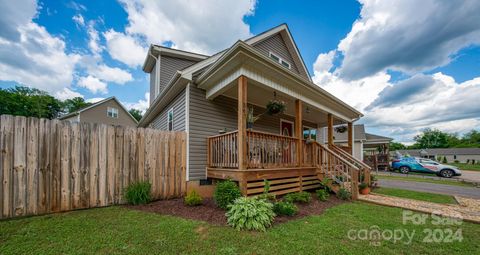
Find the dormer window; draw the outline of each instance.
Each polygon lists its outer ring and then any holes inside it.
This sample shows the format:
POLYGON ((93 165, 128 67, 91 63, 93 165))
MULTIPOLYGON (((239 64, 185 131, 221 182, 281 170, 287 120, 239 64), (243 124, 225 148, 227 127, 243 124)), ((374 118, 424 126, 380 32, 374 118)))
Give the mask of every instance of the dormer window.
POLYGON ((279 56, 271 52, 269 52, 269 54, 270 58, 271 58, 275 61, 289 69, 291 69, 291 64, 285 60, 283 59, 279 56))

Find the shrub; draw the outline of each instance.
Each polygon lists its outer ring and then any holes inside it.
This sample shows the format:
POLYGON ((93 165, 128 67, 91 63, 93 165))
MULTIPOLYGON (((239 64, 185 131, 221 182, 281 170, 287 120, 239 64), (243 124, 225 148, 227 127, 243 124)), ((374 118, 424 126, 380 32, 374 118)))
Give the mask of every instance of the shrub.
POLYGON ((151 201, 151 184, 146 181, 142 181, 144 182, 139 182, 133 183, 127 186, 125 190, 125 197, 128 203, 133 205, 146 204, 151 201))
POLYGON ((331 180, 330 178, 325 177, 321 182, 320 184, 323 189, 328 193, 331 193, 332 190, 331 189, 329 185, 328 185, 331 180))
POLYGON ((444 156, 442 162, 443 163, 448 163, 446 156, 444 156))
POLYGON ((203 201, 202 197, 195 191, 197 190, 193 190, 188 194, 187 195, 184 200, 184 203, 189 206, 194 206, 201 205, 203 201))
POLYGON ((270 225, 271 227, 275 214, 273 211, 273 205, 265 200, 258 199, 254 197, 238 197, 234 202, 234 203, 228 206, 228 211, 226 214, 228 224, 238 230, 252 230, 265 231, 270 225))
POLYGON ((274 204, 273 209, 276 215, 284 215, 291 216, 295 215, 298 211, 298 208, 292 203, 291 202, 279 201, 274 204))
POLYGON ((327 201, 329 197, 329 193, 324 189, 318 189, 320 190, 316 190, 316 194, 318 199, 321 201, 327 201))
POLYGON ((350 200, 351 198, 351 193, 345 189, 344 188, 340 188, 337 194, 337 196, 339 199, 346 200, 350 200))
POLYGON ((227 209, 229 205, 233 203, 237 198, 241 197, 241 193, 236 183, 230 180, 225 180, 227 181, 222 181, 218 183, 217 184, 213 196, 214 200, 218 207, 225 209, 227 209))
POLYGON ((298 192, 296 193, 292 193, 288 194, 284 197, 284 201, 294 203, 294 202, 309 203, 311 200, 311 194, 307 192, 298 192))

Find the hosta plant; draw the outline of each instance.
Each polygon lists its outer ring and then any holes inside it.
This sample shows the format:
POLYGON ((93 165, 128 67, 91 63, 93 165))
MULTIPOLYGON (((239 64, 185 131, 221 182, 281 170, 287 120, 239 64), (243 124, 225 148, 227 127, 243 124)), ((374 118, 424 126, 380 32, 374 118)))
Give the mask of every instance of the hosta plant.
POLYGON ((236 199, 234 203, 228 206, 228 210, 226 214, 228 224, 234 228, 238 230, 249 230, 266 231, 267 228, 271 226, 275 216, 275 214, 273 211, 273 205, 265 200, 252 197, 241 197, 236 199))

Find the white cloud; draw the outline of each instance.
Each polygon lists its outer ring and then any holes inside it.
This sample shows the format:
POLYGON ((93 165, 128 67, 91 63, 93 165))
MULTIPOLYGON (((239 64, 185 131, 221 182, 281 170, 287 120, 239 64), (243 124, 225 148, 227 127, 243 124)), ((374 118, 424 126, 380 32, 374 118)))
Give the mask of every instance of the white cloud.
POLYGON ((467 46, 480 43, 480 22, 478 14, 480 10, 480 1, 442 1, 426 0, 422 1, 412 0, 380 1, 372 0, 360 0, 362 7, 360 17, 354 24, 350 32, 338 45, 338 49, 344 56, 342 66, 339 72, 341 76, 347 79, 357 79, 390 69, 412 74, 448 64, 455 53, 467 46))
POLYGON ((77 25, 82 27, 85 26, 85 22, 84 18, 81 14, 77 14, 73 16, 72 19, 77 25))
POLYGON ((0 8, 1 12, 0 19, 0 37, 10 41, 16 42, 20 40, 21 33, 18 30, 19 27, 23 27, 28 25, 37 12, 37 4, 35 0, 20 0, 16 1, 4 0, 0 0, 0 8))
POLYGON ((99 93, 105 94, 108 92, 106 83, 93 76, 89 75, 88 76, 79 78, 77 85, 81 87, 87 88, 88 90, 94 94, 99 93))
POLYGON ((0 80, 15 81, 21 84, 38 88, 53 93, 61 90, 72 82, 74 70, 76 64, 80 57, 76 54, 69 54, 65 52, 65 42, 60 38, 50 35, 45 28, 31 22, 16 29, 20 35, 19 41, 14 41, 0 40, 0 80))
POLYGON ((103 47, 104 46, 100 45, 100 39, 98 31, 95 28, 95 21, 90 21, 87 28, 88 38, 89 36, 89 41, 88 45, 92 53, 96 56, 102 52, 103 51, 103 47))
POLYGON ((135 103, 123 103, 127 109, 135 109, 139 110, 143 113, 145 113, 149 106, 150 93, 146 92, 144 96, 144 99, 141 99, 135 103))
POLYGON ((106 40, 107 44, 108 51, 111 57, 126 64, 131 67, 136 67, 142 65, 147 53, 147 48, 142 46, 140 42, 136 38, 132 36, 117 32, 111 28, 103 34, 106 40))
POLYGON ((109 53, 113 58, 133 67, 142 65, 146 55, 148 45, 153 44, 166 45, 183 50, 207 54, 216 52, 229 46, 239 39, 244 39, 251 36, 249 25, 244 22, 244 17, 253 14, 256 0, 241 0, 187 1, 180 1, 172 0, 160 1, 138 0, 120 0, 128 15, 128 24, 123 34, 112 29, 104 33, 109 53))
POLYGON ((99 65, 94 65, 89 67, 89 74, 90 74, 103 81, 109 82, 113 82, 121 85, 125 84, 125 83, 133 80, 133 79, 132 75, 128 72, 122 69, 115 67, 110 67, 104 64, 97 64, 99 65))
POLYGON ((71 98, 79 97, 83 98, 83 95, 79 93, 68 88, 66 88, 62 89, 64 90, 58 91, 53 95, 60 100, 73 99, 71 98))

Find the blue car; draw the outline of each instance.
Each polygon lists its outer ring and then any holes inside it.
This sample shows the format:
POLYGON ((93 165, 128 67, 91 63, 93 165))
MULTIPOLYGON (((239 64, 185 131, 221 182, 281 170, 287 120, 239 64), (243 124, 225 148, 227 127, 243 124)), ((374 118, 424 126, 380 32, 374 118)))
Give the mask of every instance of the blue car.
POLYGON ((441 177, 450 178, 453 176, 460 176, 461 172, 458 168, 454 166, 446 165, 439 163, 433 160, 424 158, 408 157, 401 157, 403 158, 393 160, 392 164, 392 168, 399 171, 400 173, 407 174, 410 172, 417 172, 422 173, 435 174, 441 177))

